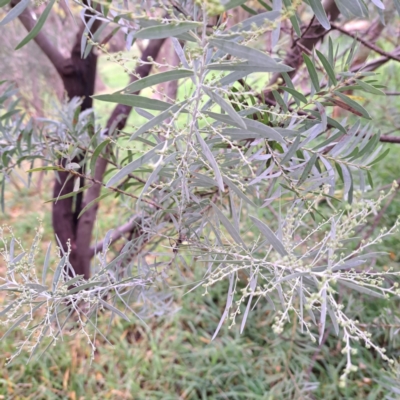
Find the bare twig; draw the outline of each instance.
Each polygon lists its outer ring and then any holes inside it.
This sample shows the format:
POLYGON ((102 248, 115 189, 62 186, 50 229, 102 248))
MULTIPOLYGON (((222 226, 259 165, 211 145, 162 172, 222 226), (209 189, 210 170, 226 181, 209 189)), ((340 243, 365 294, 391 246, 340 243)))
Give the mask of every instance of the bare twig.
POLYGON ((380 142, 389 143, 396 143, 400 144, 400 136, 392 136, 384 135, 380 137, 380 142))
POLYGON ((400 63, 400 57, 393 53, 387 52, 382 49, 374 44, 358 36, 358 35, 348 31, 339 25, 332 23, 331 24, 332 28, 337 30, 342 33, 358 41, 364 45, 365 47, 369 48, 379 54, 389 59, 399 61, 400 63))
MULTIPOLYGON (((127 233, 132 231, 134 227, 138 224, 137 218, 136 214, 135 216, 131 218, 128 222, 121 226, 115 229, 110 239, 110 242, 106 245, 110 245, 114 243, 122 237, 127 233)), ((91 247, 90 251, 91 253, 91 257, 92 257, 103 249, 103 245, 105 244, 104 239, 95 244, 95 245, 91 247)))

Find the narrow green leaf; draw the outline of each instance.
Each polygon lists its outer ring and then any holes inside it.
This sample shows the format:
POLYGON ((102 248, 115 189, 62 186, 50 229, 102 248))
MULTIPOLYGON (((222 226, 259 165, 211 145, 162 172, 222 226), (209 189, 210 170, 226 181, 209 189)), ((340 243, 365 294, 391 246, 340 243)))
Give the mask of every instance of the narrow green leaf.
POLYGON ((242 199, 250 205, 254 207, 256 207, 252 200, 251 200, 234 184, 231 180, 224 176, 223 179, 224 181, 230 189, 237 194, 238 197, 242 199))
POLYGON ((45 285, 46 276, 47 274, 48 268, 50 261, 50 257, 51 245, 52 243, 50 242, 47 249, 44 262, 42 276, 42 284, 45 285))
POLYGON ((287 113, 288 112, 288 108, 286 103, 285 102, 285 101, 278 91, 277 90, 273 90, 272 93, 276 101, 281 107, 283 111, 287 113))
POLYGON ((257 11, 256 11, 249 7, 244 4, 242 4, 241 7, 243 9, 248 12, 248 13, 252 15, 256 15, 258 14, 257 11))
POLYGON ((34 27, 24 39, 19 43, 15 49, 16 50, 17 50, 21 48, 25 45, 31 40, 36 37, 39 32, 42 28, 54 4, 56 0, 50 0, 45 9, 39 18, 38 21, 34 27))
POLYGON ((99 298, 101 299, 99 299, 102 305, 125 320, 128 322, 130 322, 130 321, 126 315, 116 308, 103 300, 103 299, 99 298))
POLYGON ((293 96, 294 98, 299 100, 305 104, 309 103, 308 102, 307 98, 302 94, 294 89, 287 87, 282 86, 281 89, 287 92, 293 96))
POLYGON ((131 94, 122 94, 117 92, 117 93, 101 95, 92 96, 93 99, 108 102, 121 104, 133 107, 138 107, 151 110, 164 111, 171 107, 171 104, 166 102, 142 96, 131 94))
POLYGON ((94 286, 98 286, 105 283, 104 281, 93 281, 77 286, 69 290, 67 294, 69 295, 72 294, 79 292, 94 286))
POLYGON ((196 131, 196 135, 204 155, 210 163, 215 175, 215 178, 221 191, 224 192, 224 186, 222 176, 217 163, 211 151, 206 143, 197 130, 196 131))
POLYGON ((336 335, 339 335, 339 325, 337 319, 337 318, 334 312, 328 304, 327 309, 332 322, 336 335))
MULTIPOLYGON (((335 74, 333 68, 330 64, 326 58, 320 51, 316 50, 317 55, 324 67, 324 68, 328 75, 333 85, 337 85, 337 82, 335 74)), ((320 0, 315 0, 318 1, 320 0)))
POLYGON ((297 272, 287 275, 273 283, 276 285, 276 284, 291 280, 292 280, 300 276, 309 275, 309 272, 297 272))
POLYGON ((321 24, 324 28, 324 29, 329 30, 331 27, 329 20, 327 16, 321 0, 308 0, 309 3, 316 17, 321 24))
MULTIPOLYGON (((223 130, 226 132, 239 131, 236 133, 243 133, 244 138, 249 138, 262 137, 267 139, 276 141, 280 142, 284 142, 284 140, 280 133, 276 130, 258 121, 253 120, 249 119, 244 119, 247 129, 242 131, 241 129, 235 130, 228 128, 223 130)), ((219 121, 231 125, 233 121, 226 115, 212 112, 204 112, 208 115, 217 121, 219 121)))
MULTIPOLYGON (((348 157, 350 162, 351 162, 362 157, 362 156, 366 154, 370 155, 375 148, 379 141, 380 134, 377 134, 370 138, 365 146, 353 157, 352 158, 348 157)), ((355 150, 358 149, 357 147, 355 150)))
POLYGON ((252 216, 250 216, 250 218, 256 226, 265 237, 275 250, 282 256, 288 255, 282 243, 281 242, 270 228, 264 223, 258 219, 252 216))
POLYGON ((298 150, 301 138, 301 135, 299 134, 291 146, 286 153, 284 157, 281 162, 281 166, 282 165, 288 162, 293 157, 294 153, 298 150))
POLYGON ((230 10, 231 9, 242 5, 242 4, 246 3, 247 0, 230 0, 224 4, 224 7, 226 11, 230 10))
MULTIPOLYGON (((290 21, 292 25, 294 30, 299 38, 302 36, 300 27, 296 11, 292 13, 290 13, 290 21)), ((288 9, 290 9, 292 5, 291 0, 284 0, 285 7, 288 9)))
POLYGON ((219 49, 239 58, 243 58, 250 61, 251 65, 258 65, 263 67, 280 68, 280 67, 292 69, 292 68, 285 65, 279 63, 271 57, 264 53, 258 50, 242 45, 238 44, 234 42, 222 39, 210 39, 209 43, 219 49))
POLYGON ((55 291, 60 277, 62 272, 63 267, 64 268, 66 261, 66 256, 63 256, 59 262, 54 273, 52 285, 52 289, 53 293, 55 291))
POLYGON ((45 171, 62 171, 63 169, 59 167, 55 166, 45 166, 43 167, 39 167, 27 170, 26 172, 28 173, 32 172, 45 171))
POLYGON ((213 92, 207 88, 203 87, 204 92, 228 114, 238 126, 244 129, 246 129, 246 125, 241 116, 235 111, 231 105, 227 103, 224 99, 215 92, 213 92))
POLYGON ((359 113, 365 118, 367 119, 371 119, 371 117, 365 108, 360 105, 360 104, 353 100, 349 97, 339 92, 335 91, 334 94, 340 98, 343 102, 359 113))
POLYGON ((247 72, 247 74, 261 72, 289 72, 294 69, 284 64, 277 63, 274 65, 262 65, 253 63, 250 61, 248 62, 225 62, 209 64, 205 67, 210 70, 225 71, 234 71, 247 72))
POLYGON ((172 105, 172 106, 151 119, 146 123, 139 128, 130 138, 129 140, 134 140, 144 133, 151 129, 155 126, 161 123, 166 119, 171 117, 171 115, 179 110, 181 110, 181 112, 184 112, 184 106, 187 102, 186 100, 182 102, 177 104, 172 105))
POLYGON ((99 144, 93 153, 90 163, 90 171, 93 178, 95 176, 95 172, 96 164, 97 159, 105 147, 110 143, 111 139, 107 137, 107 138, 104 139, 102 143, 99 144))
POLYGON ((223 214, 216 205, 212 202, 210 202, 211 205, 218 217, 218 218, 224 226, 233 239, 239 244, 245 246, 245 245, 239 233, 226 217, 223 214))
POLYGON ((134 37, 140 39, 150 39, 148 40, 166 38, 176 36, 197 28, 202 25, 201 23, 195 22, 182 22, 178 23, 171 23, 163 25, 152 26, 142 29, 135 33, 134 37))
POLYGON ((373 182, 372 176, 370 172, 370 171, 367 170, 366 173, 367 171, 367 175, 368 181, 372 189, 374 187, 373 182))
POLYGON ((341 132, 339 132, 337 133, 318 145, 313 148, 314 152, 315 151, 322 148, 331 143, 335 141, 340 139, 343 135, 343 133, 341 132))
POLYGON ((266 3, 262 0, 258 0, 259 3, 265 8, 269 11, 272 11, 272 7, 266 3))
POLYGON ((375 160, 368 164, 368 166, 371 166, 377 163, 386 157, 390 150, 391 149, 388 149, 386 150, 378 156, 375 160))
POLYGON ((78 219, 89 209, 94 205, 101 201, 102 200, 106 197, 114 193, 112 192, 108 192, 101 195, 87 204, 80 212, 77 218, 78 219))
POLYGON ((318 155, 317 153, 314 153, 307 163, 299 180, 297 183, 297 186, 300 186, 307 178, 309 174, 317 159, 318 155))
POLYGON ((351 282, 343 280, 344 279, 339 279, 338 282, 343 285, 348 287, 349 288, 357 291, 366 295, 381 298, 386 298, 383 294, 363 286, 355 284, 351 282))
POLYGON ((381 95, 385 96, 385 93, 379 89, 361 80, 356 79, 356 81, 363 90, 364 88, 364 91, 377 95, 381 95))
POLYGON ((328 60, 330 65, 334 68, 334 61, 335 63, 334 57, 334 53, 333 44, 331 36, 329 36, 328 41, 328 60))
POLYGON ((159 144, 142 156, 132 162, 128 164, 120 170, 115 175, 110 178, 106 185, 108 187, 112 186, 143 165, 156 155, 156 152, 167 144, 164 142, 160 142, 159 144))
POLYGON ((87 185, 86 185, 75 191, 73 191, 67 194, 45 201, 44 203, 55 202, 59 200, 62 200, 73 196, 84 191, 93 185, 90 183, 87 185))
POLYGON ((76 283, 76 282, 81 281, 84 277, 84 275, 76 275, 75 277, 66 281, 65 280, 65 285, 69 287, 76 283))
POLYGON ((194 73, 193 71, 186 69, 178 69, 176 70, 168 71, 148 76, 140 79, 130 84, 120 91, 126 92, 133 93, 141 91, 143 89, 169 81, 173 81, 185 78, 192 77, 194 73))
POLYGON ((10 333, 14 330, 23 322, 29 317, 30 318, 32 311, 32 313, 36 311, 39 307, 45 303, 45 301, 42 301, 30 311, 24 314, 14 322, 14 323, 5 333, 1 338, 0 341, 4 340, 10 333))

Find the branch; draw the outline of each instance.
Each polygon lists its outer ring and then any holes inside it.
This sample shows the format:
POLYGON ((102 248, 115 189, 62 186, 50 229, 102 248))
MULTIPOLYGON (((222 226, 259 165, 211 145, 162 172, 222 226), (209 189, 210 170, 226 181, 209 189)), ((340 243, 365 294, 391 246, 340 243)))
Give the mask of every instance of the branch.
MULTIPOLYGON (((77 261, 80 265, 74 269, 85 270, 85 276, 90 276, 90 262, 92 255, 90 246, 93 228, 95 223, 98 207, 97 203, 83 214, 79 221, 76 238, 76 242, 78 247, 79 259, 77 261)), ((107 159, 98 157, 96 164, 94 179, 97 182, 88 189, 85 196, 82 207, 83 207, 99 197, 102 185, 103 178, 108 164, 107 159)), ((121 130, 125 126, 127 119, 132 107, 124 105, 118 104, 115 108, 107 123, 108 130, 117 123, 115 129, 121 130)), ((150 57, 155 60, 165 39, 151 40, 142 55, 141 60, 146 61, 150 57)), ((152 67, 152 63, 146 63, 137 67, 131 81, 136 81, 138 76, 143 77, 148 76, 152 67)))
POLYGON ((379 47, 372 43, 361 38, 356 34, 350 32, 344 29, 338 25, 333 23, 331 23, 332 28, 337 30, 342 33, 358 41, 364 45, 366 47, 387 58, 388 59, 395 60, 400 62, 400 57, 399 57, 392 53, 387 52, 383 50, 379 47))
MULTIPOLYGON (((137 220, 137 216, 133 216, 128 222, 121 226, 115 229, 111 237, 110 242, 106 245, 110 245, 114 243, 122 237, 127 233, 132 231, 134 227, 138 224, 137 220)), ((90 252, 91 258, 97 253, 101 251, 102 250, 105 243, 103 239, 90 248, 90 252)))
POLYGON ((394 136, 384 135, 380 137, 380 142, 389 143, 396 143, 400 144, 400 136, 394 136))
MULTIPOLYGON (((55 68, 61 77, 63 72, 62 72, 65 65, 66 60, 58 50, 48 39, 45 33, 41 29, 34 39, 36 43, 48 58, 55 68)), ((37 18, 34 12, 30 8, 26 8, 19 16, 21 22, 29 33, 32 30, 36 23, 37 18)), ((15 6, 20 2, 13 0, 11 3, 12 8, 15 6)))
MULTIPOLYGON (((351 67, 351 72, 356 72, 360 70, 367 71, 373 71, 377 69, 386 63, 391 60, 389 58, 385 56, 386 57, 381 57, 372 61, 367 64, 361 64, 351 67)), ((400 46, 394 49, 391 54, 396 56, 400 56, 400 46)))

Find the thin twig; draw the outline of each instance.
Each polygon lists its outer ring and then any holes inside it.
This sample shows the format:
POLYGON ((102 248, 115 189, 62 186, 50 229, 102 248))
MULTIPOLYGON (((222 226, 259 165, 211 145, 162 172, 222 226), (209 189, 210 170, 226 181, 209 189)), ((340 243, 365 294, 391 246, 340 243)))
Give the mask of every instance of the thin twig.
MULTIPOLYGON (((112 236, 111 235, 110 242, 106 245, 111 245, 133 229, 137 224, 137 215, 133 216, 128 222, 121 226, 115 229, 112 236)), ((95 244, 90 250, 91 257, 92 257, 97 253, 102 250, 104 243, 104 239, 95 244)))
MULTIPOLYGON (((138 201, 139 197, 130 193, 124 191, 116 187, 108 186, 102 182, 96 179, 74 170, 65 169, 63 166, 59 165, 58 167, 61 171, 68 172, 75 176, 86 179, 87 180, 106 188, 117 193, 122 194, 135 199, 138 201)), ((145 202, 159 209, 163 209, 163 207, 155 202, 151 200, 143 198, 141 198, 141 201, 145 202)))
POLYGON ((368 41, 363 39, 356 34, 352 33, 341 27, 341 26, 334 23, 331 23, 332 28, 337 30, 342 33, 358 41, 364 45, 364 46, 369 48, 379 54, 389 59, 399 61, 400 63, 400 57, 399 57, 392 53, 387 52, 382 49, 374 44, 368 41))
POLYGON ((396 143, 400 144, 400 136, 394 136, 382 135, 380 138, 380 142, 389 143, 396 143))

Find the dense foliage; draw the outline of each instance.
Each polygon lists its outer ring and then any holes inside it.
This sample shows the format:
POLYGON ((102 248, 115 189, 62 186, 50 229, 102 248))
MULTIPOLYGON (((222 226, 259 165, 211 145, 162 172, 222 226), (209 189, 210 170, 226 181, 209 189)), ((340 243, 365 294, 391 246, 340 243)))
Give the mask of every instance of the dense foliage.
MULTIPOLYGON (((389 152, 381 150, 380 133, 370 122, 369 108, 361 105, 358 97, 364 93, 385 95, 369 66, 355 64, 359 42, 356 37, 344 50, 330 37, 316 50, 318 29, 329 31, 333 12, 325 8, 337 6, 344 19, 374 15, 385 18, 381 1, 338 1, 321 4, 320 0, 298 1, 274 1, 272 5, 233 0, 229 1, 183 2, 175 1, 146 4, 75 2, 85 26, 79 39, 81 58, 90 57, 94 50, 112 59, 131 75, 131 83, 120 91, 92 96, 96 101, 117 104, 118 115, 104 126, 94 108, 85 106, 86 98, 72 98, 59 105, 57 116, 31 120, 18 109, 18 95, 12 83, 3 82, 1 102, 4 112, 0 118, 2 185, 2 207, 9 177, 29 162, 29 177, 44 170, 54 172, 62 186, 51 202, 69 199, 79 222, 77 237, 65 243, 58 237, 58 255, 49 246, 42 269, 36 262, 41 236, 40 227, 30 250, 4 227, 2 233, 7 271, 0 288, 10 294, 1 315, 9 328, 5 337, 21 326, 27 335, 10 360, 26 348, 32 355, 57 341, 70 325, 85 335, 95 355, 95 335, 105 335, 95 326, 99 312, 105 309, 126 320, 128 312, 138 317, 167 311, 174 270, 200 269, 203 277, 191 285, 206 295, 211 287, 226 283, 226 304, 214 337, 228 319, 231 327, 238 323, 242 333, 256 306, 266 303, 274 313, 273 333, 280 336, 294 320, 311 342, 323 343, 329 324, 334 334, 345 343, 342 351, 346 358, 341 380, 343 386, 348 375, 356 370, 354 342, 360 341, 390 363, 394 363, 354 316, 347 314, 347 291, 385 299, 398 296, 399 271, 374 269, 373 262, 381 255, 378 245, 383 238, 398 231, 399 222, 368 237, 360 235, 370 216, 378 213, 383 201, 397 191, 397 182, 387 193, 371 194, 373 183, 371 172, 389 152), (79 261, 73 258, 81 239, 90 242, 92 232, 79 227, 95 226, 97 204, 110 195, 116 197, 126 224, 123 232, 129 235, 118 256, 110 259, 109 246, 120 233, 112 230, 85 250, 83 258, 92 259, 91 273, 74 274, 79 261), (178 66, 146 56, 134 57, 128 52, 137 40, 160 47, 168 39, 179 59, 178 66), (104 42, 104 33, 110 26, 114 35, 119 29, 125 36, 127 52, 109 54, 104 42), (295 61, 290 53, 282 61, 280 48, 290 37, 299 50, 295 61), (173 98, 157 89, 158 85, 178 80, 179 97, 173 98), (249 15, 233 24, 226 13, 241 5, 249 15), (135 126, 120 126, 133 107, 138 116, 135 126), (314 24, 311 48, 301 42, 314 24), (313 13, 309 24, 301 22, 299 11, 313 13), (302 63, 306 84, 295 77, 302 63), (347 112, 346 117, 335 117, 332 106, 347 112), (266 36, 271 40, 270 52, 263 51, 266 36), (151 98, 151 88, 160 98, 151 98)), ((56 2, 50 0, 28 35, 16 46, 17 51, 34 38, 40 46, 43 25, 56 2)), ((16 3, 0 23, 0 27, 26 12, 29 0, 16 3)), ((400 3, 396 0, 390 5, 400 9, 400 3)))

